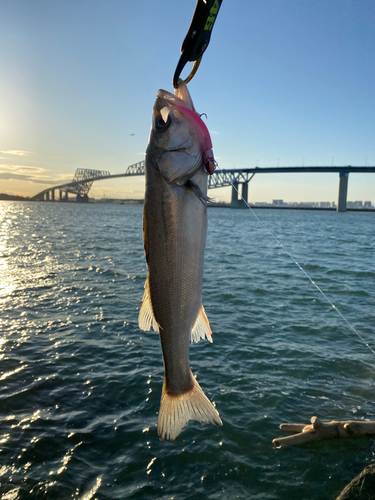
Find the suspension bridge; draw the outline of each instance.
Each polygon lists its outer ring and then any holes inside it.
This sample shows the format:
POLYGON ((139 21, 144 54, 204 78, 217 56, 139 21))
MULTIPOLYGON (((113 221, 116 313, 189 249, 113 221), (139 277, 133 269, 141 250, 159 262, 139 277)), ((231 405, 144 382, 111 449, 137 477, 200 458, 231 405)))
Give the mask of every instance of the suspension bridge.
MULTIPOLYGON (((277 167, 236 169, 216 170, 213 175, 208 177, 208 189, 232 186, 231 206, 237 208, 245 207, 248 200, 248 185, 252 178, 257 174, 304 173, 325 173, 334 172, 339 174, 339 182, 337 211, 344 212, 346 210, 348 183, 349 173, 375 173, 375 167, 371 166, 306 166, 302 167, 277 167), (239 194, 243 197, 239 199, 239 194)), ((41 201, 67 201, 69 194, 75 194, 77 202, 88 202, 88 194, 92 186, 93 182, 101 180, 133 176, 140 176, 144 175, 144 160, 129 166, 124 173, 118 174, 111 174, 107 171, 94 170, 88 169, 77 169, 71 182, 47 188, 34 196, 30 200, 41 201)))

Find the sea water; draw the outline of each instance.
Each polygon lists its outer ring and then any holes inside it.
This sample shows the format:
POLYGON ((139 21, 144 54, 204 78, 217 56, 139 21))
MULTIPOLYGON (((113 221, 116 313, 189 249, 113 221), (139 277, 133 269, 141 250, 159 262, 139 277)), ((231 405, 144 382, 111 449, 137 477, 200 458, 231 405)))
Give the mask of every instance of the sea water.
POLYGON ((202 341, 191 347, 191 367, 206 394, 215 403, 223 422, 222 427, 190 422, 175 442, 160 441, 155 431, 163 378, 163 365, 158 333, 140 331, 137 322, 146 274, 142 237, 142 206, 99 204, 0 202, 0 500, 33 499, 192 499, 333 500, 352 478, 375 459, 374 438, 323 441, 285 450, 273 449, 272 440, 283 435, 278 426, 284 422, 308 423, 314 414, 322 420, 374 419, 375 331, 375 213, 347 213, 289 210, 255 210, 262 223, 248 210, 209 208, 203 296, 203 301, 213 332, 214 344, 202 341), (295 259, 350 323, 352 330, 295 264, 295 259), (263 223, 279 241, 265 230, 263 223))

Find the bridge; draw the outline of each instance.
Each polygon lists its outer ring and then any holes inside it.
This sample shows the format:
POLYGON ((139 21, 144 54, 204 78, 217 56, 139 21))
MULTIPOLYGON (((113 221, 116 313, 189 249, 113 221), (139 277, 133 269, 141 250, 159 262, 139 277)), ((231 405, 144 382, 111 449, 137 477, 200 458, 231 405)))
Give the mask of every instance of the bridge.
MULTIPOLYGON (((235 208, 245 207, 248 200, 248 185, 251 180, 256 174, 293 173, 325 173, 334 172, 339 174, 339 183, 337 211, 342 212, 346 211, 347 194, 349 173, 375 173, 375 167, 371 166, 329 166, 306 166, 302 167, 277 167, 237 169, 216 170, 213 175, 208 177, 208 189, 232 186, 232 191, 231 206, 235 208), (238 199, 239 189, 240 184, 242 199, 238 199)), ((31 198, 31 200, 48 201, 55 201, 55 191, 59 190, 59 201, 67 201, 69 193, 76 194, 76 202, 88 202, 88 194, 94 181, 123 177, 144 175, 144 160, 128 167, 125 173, 112 175, 108 172, 104 171, 85 169, 77 169, 73 179, 71 182, 48 188, 31 198)))
POLYGON ((67 201, 69 193, 76 195, 76 202, 88 202, 88 194, 94 181, 137 175, 144 175, 144 160, 128 167, 125 173, 119 174, 111 174, 107 171, 103 171, 78 168, 71 182, 51 187, 40 192, 36 195, 30 198, 30 200, 37 201, 55 201, 55 191, 59 190, 59 201, 67 201))

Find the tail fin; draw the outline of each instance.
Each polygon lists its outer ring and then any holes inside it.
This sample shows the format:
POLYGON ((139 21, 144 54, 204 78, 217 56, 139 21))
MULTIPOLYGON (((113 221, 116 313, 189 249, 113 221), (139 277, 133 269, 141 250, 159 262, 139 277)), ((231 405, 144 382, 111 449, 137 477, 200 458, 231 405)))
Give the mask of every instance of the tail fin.
POLYGON ((192 390, 178 396, 170 396, 166 390, 166 380, 164 379, 157 429, 160 439, 165 439, 175 440, 189 420, 195 420, 202 423, 209 423, 222 425, 222 422, 216 409, 206 396, 193 375, 194 386, 192 390))

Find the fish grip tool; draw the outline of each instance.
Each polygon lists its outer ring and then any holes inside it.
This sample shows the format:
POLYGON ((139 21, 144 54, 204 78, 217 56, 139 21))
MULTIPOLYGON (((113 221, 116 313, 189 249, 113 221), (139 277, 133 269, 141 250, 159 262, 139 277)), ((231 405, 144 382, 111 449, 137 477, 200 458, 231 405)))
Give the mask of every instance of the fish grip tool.
POLYGON ((209 44, 212 31, 215 22, 222 2, 222 0, 197 0, 197 2, 190 26, 181 47, 181 55, 174 74, 173 81, 173 87, 178 88, 178 80, 187 62, 194 62, 193 70, 184 82, 187 83, 193 78, 199 66, 202 57, 209 44))

